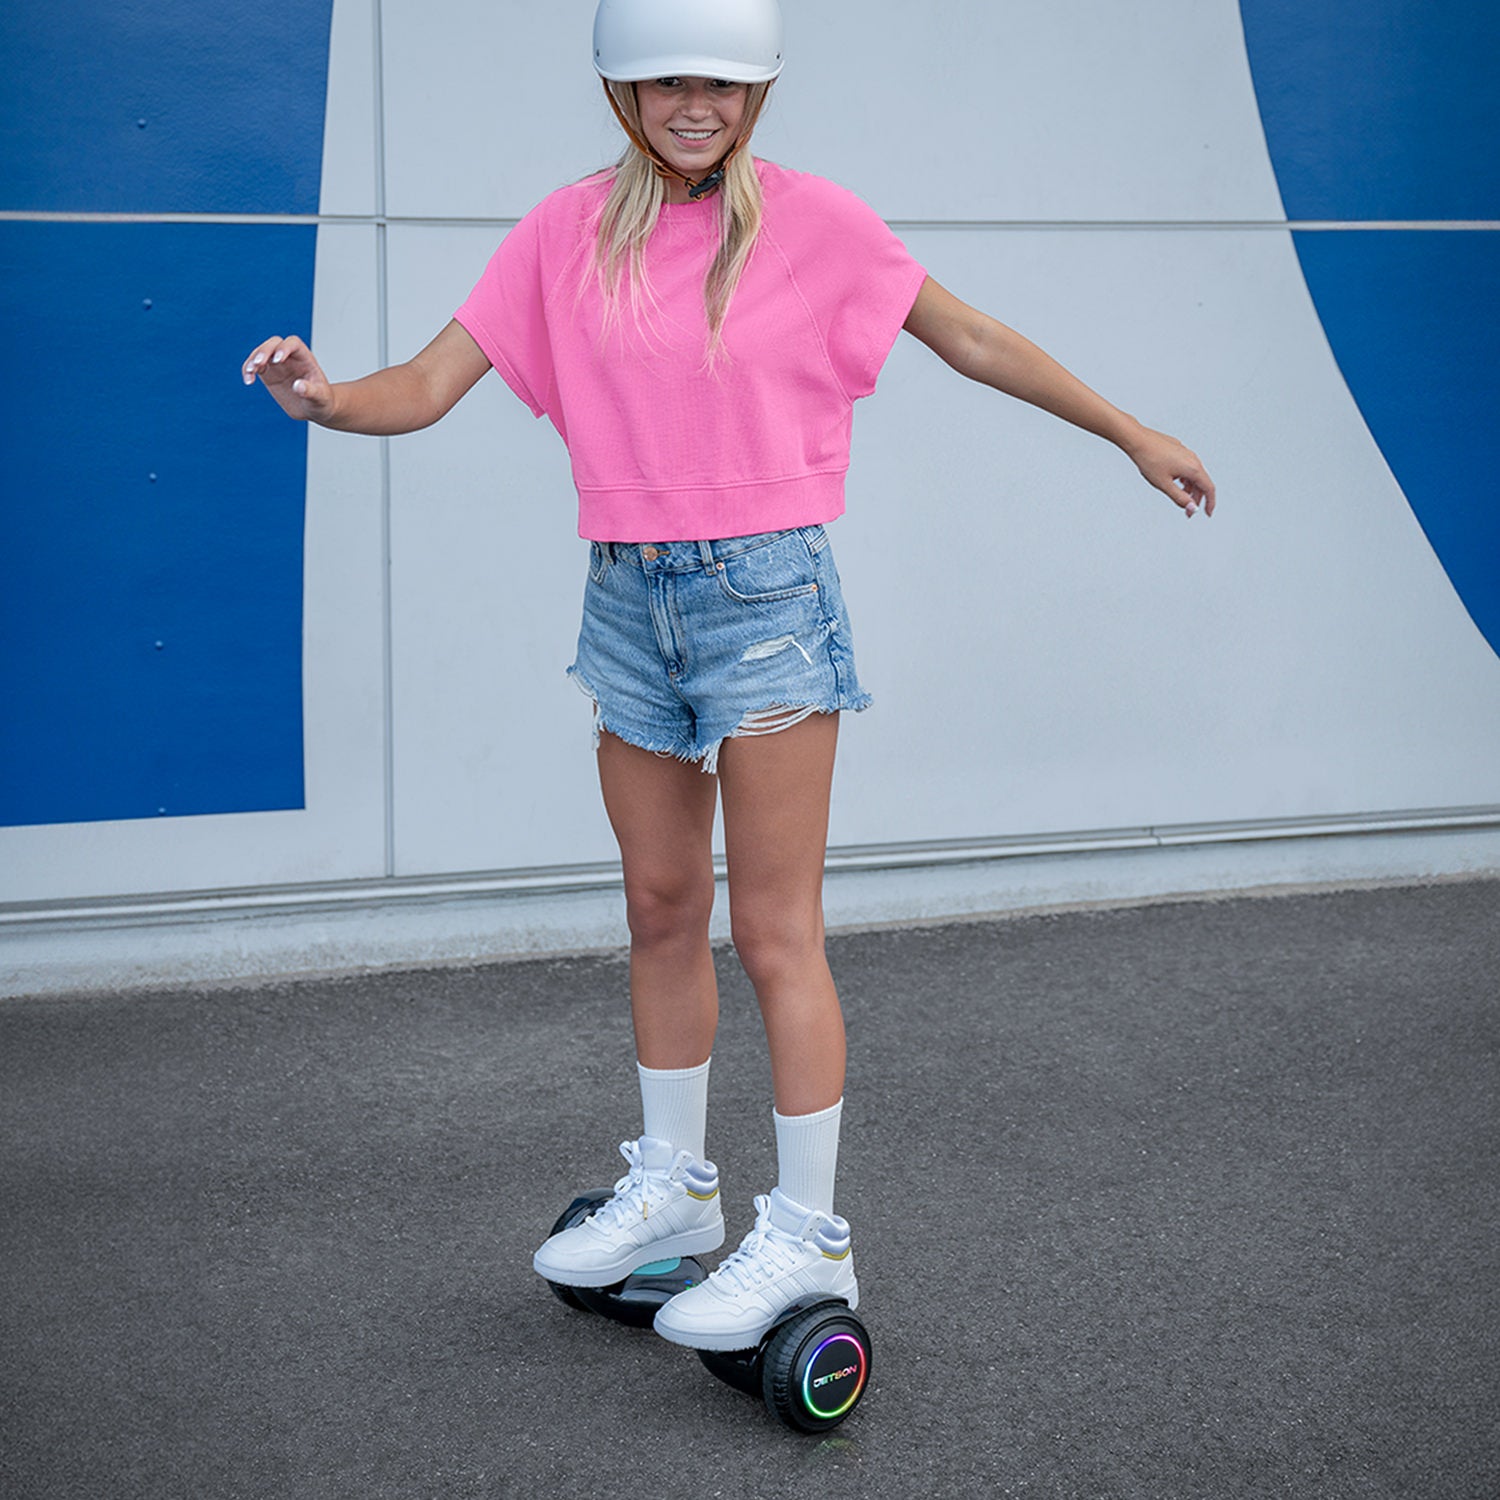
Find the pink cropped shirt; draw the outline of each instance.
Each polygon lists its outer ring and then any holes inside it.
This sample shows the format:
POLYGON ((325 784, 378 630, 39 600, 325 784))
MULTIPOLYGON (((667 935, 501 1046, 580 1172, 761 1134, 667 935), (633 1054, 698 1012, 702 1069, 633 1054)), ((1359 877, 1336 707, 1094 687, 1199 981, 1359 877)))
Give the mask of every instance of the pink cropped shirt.
POLYGON ((757 160, 764 198, 763 226, 724 323, 722 353, 710 365, 702 283, 718 242, 718 205, 713 201, 665 206, 645 252, 649 294, 637 316, 625 296, 617 324, 608 331, 592 259, 597 216, 610 187, 607 173, 557 191, 544 200, 506 236, 456 318, 534 415, 549 417, 568 448, 579 499, 579 533, 590 540, 637 542, 718 539, 823 523, 842 514, 855 400, 869 394, 925 279, 925 272, 881 219, 857 197, 827 180, 757 160))

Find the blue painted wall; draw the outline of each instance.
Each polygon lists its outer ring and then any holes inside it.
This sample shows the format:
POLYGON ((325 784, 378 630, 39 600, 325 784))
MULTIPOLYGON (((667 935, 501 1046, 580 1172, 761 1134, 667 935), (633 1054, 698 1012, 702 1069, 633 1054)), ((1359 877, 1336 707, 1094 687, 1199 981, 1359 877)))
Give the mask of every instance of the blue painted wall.
MULTIPOLYGON (((0 824, 48 823, 301 807, 303 799, 301 652, 306 433, 264 405, 248 408, 236 369, 249 343, 271 328, 311 326, 316 230, 312 226, 11 221, 0 226, 0 305, 14 357, 0 371, 0 406, 7 424, 0 497, 0 696, 7 722, 0 740, 0 824)), ((0 98, 0 207, 26 212, 312 214, 317 212, 332 0, 269 8, 234 0, 208 7, 182 0, 102 5, 96 0, 23 0, 0 17, 8 83, 0 98)))
MULTIPOLYGON (((1288 217, 1294 221, 1500 221, 1500 7, 1488 0, 1324 0, 1313 7, 1293 0, 1242 0, 1246 38, 1267 140, 1288 217)), ((1294 238, 1306 281, 1350 392, 1468 611, 1493 648, 1500 652, 1500 507, 1495 502, 1500 444, 1500 234, 1492 230, 1299 231, 1294 238)))
POLYGON ((1354 399, 1469 614, 1494 649, 1500 652, 1500 505, 1496 502, 1500 456, 1500 234, 1433 231, 1301 233, 1294 236, 1300 261, 1325 331, 1354 399))
POLYGON ((0 315, 28 353, 0 370, 0 406, 13 433, 0 462, 5 499, 0 564, 0 696, 9 722, 0 742, 0 819, 13 824, 296 807, 302 802, 301 662, 305 434, 262 406, 248 413, 237 375, 245 329, 311 313, 314 228, 277 226, 0 223, 0 315))
POLYGON ((1292 220, 1494 220, 1500 212, 1500 7, 1487 0, 1240 0, 1244 29, 1262 117, 1287 216, 1292 220))
POLYGON ((332 0, 299 0, 293 5, 258 5, 241 0, 9 0, 0 10, 0 57, 5 58, 6 84, 0 95, 0 192, 6 209, 154 212, 315 214, 318 208, 332 0))

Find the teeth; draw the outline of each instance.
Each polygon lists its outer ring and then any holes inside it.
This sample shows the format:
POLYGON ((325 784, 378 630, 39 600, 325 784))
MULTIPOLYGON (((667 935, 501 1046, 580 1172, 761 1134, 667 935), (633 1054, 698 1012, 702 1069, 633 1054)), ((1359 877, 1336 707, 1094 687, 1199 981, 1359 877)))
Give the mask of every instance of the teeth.
POLYGON ((695 131, 691 132, 687 131, 678 130, 673 132, 681 138, 686 140, 695 141, 705 140, 710 138, 714 132, 712 131, 695 131))

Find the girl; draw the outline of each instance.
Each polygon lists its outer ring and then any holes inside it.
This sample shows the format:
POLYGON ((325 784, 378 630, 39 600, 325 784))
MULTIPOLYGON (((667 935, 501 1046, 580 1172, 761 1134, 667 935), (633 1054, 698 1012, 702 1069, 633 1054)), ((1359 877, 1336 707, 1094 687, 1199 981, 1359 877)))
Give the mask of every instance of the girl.
POLYGON ((654 1259, 712 1251, 725 1241, 717 1169, 705 1157, 705 1109, 718 1000, 708 933, 715 886, 710 837, 721 800, 734 945, 759 998, 771 1055, 779 1183, 757 1202, 755 1228, 709 1278, 664 1305, 655 1326, 666 1339, 709 1350, 750 1348, 791 1302, 814 1295, 858 1301, 849 1226, 832 1208, 846 1057, 842 1014, 824 954, 821 886, 839 712, 866 707, 825 524, 841 514, 854 400, 868 393, 903 327, 961 373, 1113 441, 1187 515, 1214 511, 1214 487, 1194 454, 1111 406, 1024 339, 934 283, 872 210, 834 184, 754 159, 746 148, 783 56, 777 0, 600 0, 593 59, 628 142, 617 166, 550 195, 507 236, 456 318, 413 360, 350 383, 331 384, 299 338, 268 338, 242 367, 247 385, 259 378, 289 415, 340 430, 395 435, 435 423, 492 367, 567 443, 580 501, 580 533, 592 543, 574 678, 594 700, 599 781, 623 863, 630 947, 630 995, 644 1118, 642 1135, 620 1147, 630 1167, 605 1206, 539 1248, 534 1269, 559 1285, 607 1286, 654 1259))

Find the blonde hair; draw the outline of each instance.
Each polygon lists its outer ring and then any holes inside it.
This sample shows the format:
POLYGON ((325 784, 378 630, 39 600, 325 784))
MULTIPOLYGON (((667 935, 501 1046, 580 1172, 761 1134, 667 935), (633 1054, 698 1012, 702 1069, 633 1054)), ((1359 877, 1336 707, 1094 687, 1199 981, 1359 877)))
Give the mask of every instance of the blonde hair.
MULTIPOLYGON (((614 170, 612 186, 599 216, 593 262, 605 303, 607 327, 619 321, 624 299, 638 324, 652 297, 645 266, 645 249, 668 195, 667 181, 634 142, 629 140, 614 170)), ((761 226, 763 202, 759 179, 748 149, 740 149, 730 158, 717 197, 720 228, 719 248, 705 276, 704 301, 709 333, 707 354, 711 362, 721 351, 723 326, 731 300, 754 247, 761 226)), ((627 82, 606 82, 606 86, 635 133, 643 134, 634 85, 627 82)), ((771 84, 761 83, 747 86, 744 120, 753 128, 771 84)))

